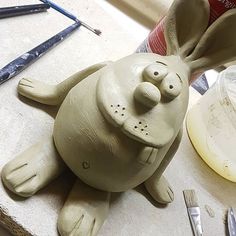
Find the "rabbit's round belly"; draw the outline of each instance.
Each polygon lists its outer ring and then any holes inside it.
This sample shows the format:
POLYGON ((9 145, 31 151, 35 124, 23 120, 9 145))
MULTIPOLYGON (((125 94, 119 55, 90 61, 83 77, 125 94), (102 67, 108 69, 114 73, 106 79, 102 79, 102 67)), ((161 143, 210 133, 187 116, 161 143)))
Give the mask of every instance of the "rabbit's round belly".
POLYGON ((58 114, 55 121, 54 130, 54 138, 57 149, 63 159, 68 166, 78 177, 91 186, 102 190, 115 192, 122 191, 135 187, 152 175, 155 170, 155 164, 151 165, 145 165, 140 163, 137 158, 139 154, 145 147, 141 144, 129 138, 118 129, 109 124, 101 114, 97 106, 95 93, 96 91, 96 84, 89 81, 83 81, 72 89, 65 99, 59 110, 58 114))

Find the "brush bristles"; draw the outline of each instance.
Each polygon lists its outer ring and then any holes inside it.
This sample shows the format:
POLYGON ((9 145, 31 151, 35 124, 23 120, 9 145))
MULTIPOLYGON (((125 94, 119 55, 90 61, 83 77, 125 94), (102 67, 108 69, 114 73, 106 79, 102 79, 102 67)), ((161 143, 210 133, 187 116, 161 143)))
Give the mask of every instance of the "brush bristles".
POLYGON ((196 190, 184 190, 183 193, 186 205, 188 208, 193 207, 198 207, 197 198, 195 191, 196 190))
POLYGON ((95 34, 99 35, 100 36, 102 32, 100 30, 96 29, 94 29, 95 34))

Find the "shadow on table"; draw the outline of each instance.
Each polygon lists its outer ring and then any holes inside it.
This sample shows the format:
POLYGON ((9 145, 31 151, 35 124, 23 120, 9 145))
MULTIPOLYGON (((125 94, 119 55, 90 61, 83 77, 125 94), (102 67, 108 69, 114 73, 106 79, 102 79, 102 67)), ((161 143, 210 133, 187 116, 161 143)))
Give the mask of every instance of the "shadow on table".
MULTIPOLYGON (((160 208, 165 208, 168 206, 164 204, 161 204, 155 201, 148 192, 143 184, 142 184, 138 186, 132 190, 131 191, 135 191, 144 196, 147 200, 148 201, 155 207, 160 208)), ((115 204, 115 203, 120 201, 120 197, 121 198, 123 193, 121 192, 117 193, 112 193, 111 198, 111 206, 115 204)), ((131 190, 127 190, 129 191, 131 190)))
POLYGON ((61 106, 54 106, 42 104, 38 102, 32 100, 24 97, 25 96, 19 95, 18 96, 19 100, 24 103, 28 105, 37 109, 45 111, 45 112, 53 118, 55 119, 56 116, 59 108, 61 106))
POLYGON ((145 14, 138 13, 138 12, 129 5, 126 3, 122 1, 112 0, 107 0, 107 2, 108 2, 130 17, 144 26, 151 29, 154 28, 155 24, 145 16, 145 14))
POLYGON ((138 192, 144 196, 152 205, 158 208, 167 208, 168 204, 163 204, 159 203, 153 199, 151 195, 149 194, 144 185, 145 184, 140 184, 142 185, 137 186, 134 190, 138 192))
MULTIPOLYGON (((42 189, 35 193, 35 194, 31 197, 36 196, 42 199, 43 197, 47 198, 47 196, 57 196, 62 203, 62 205, 63 205, 76 179, 76 177, 69 171, 67 171, 54 180, 42 189)), ((28 198, 18 196, 9 190, 3 185, 5 190, 10 198, 15 201, 18 202, 22 202, 27 201, 28 198)))

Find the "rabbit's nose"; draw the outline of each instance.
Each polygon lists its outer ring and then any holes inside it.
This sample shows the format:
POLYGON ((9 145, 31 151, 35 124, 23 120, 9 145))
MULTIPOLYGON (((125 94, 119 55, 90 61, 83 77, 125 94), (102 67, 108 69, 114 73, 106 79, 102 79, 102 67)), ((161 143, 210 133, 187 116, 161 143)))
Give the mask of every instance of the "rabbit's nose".
POLYGON ((161 98, 161 94, 158 88, 151 83, 147 82, 143 82, 137 86, 134 92, 134 98, 139 102, 145 106, 149 108, 152 108, 158 104, 161 98))

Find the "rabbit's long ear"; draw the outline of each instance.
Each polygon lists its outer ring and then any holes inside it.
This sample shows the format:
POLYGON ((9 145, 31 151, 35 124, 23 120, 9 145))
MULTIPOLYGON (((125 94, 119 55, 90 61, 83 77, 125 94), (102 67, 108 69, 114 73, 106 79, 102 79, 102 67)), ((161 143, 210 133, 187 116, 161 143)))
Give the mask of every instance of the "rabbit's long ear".
POLYGON ((196 47, 192 53, 185 61, 189 64, 192 71, 200 71, 215 67, 231 61, 236 59, 236 9, 233 9, 226 12, 211 25, 204 34, 200 40, 196 47))
POLYGON ((179 55, 184 59, 194 48, 206 29, 208 25, 209 17, 209 5, 208 1, 204 0, 175 0, 171 6, 165 19, 164 28, 164 34, 167 46, 167 55, 179 55))

